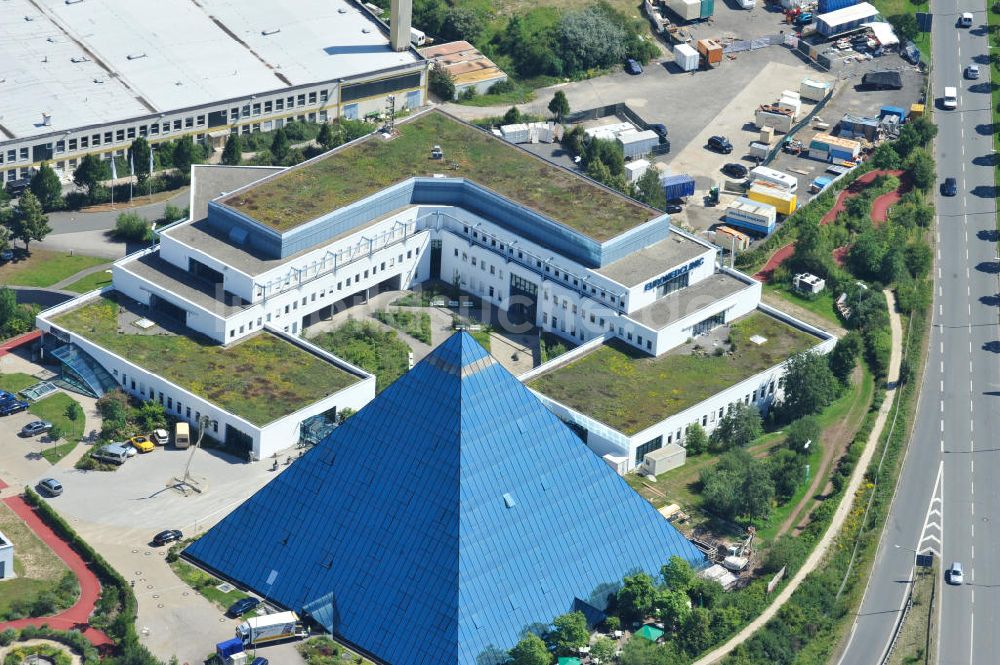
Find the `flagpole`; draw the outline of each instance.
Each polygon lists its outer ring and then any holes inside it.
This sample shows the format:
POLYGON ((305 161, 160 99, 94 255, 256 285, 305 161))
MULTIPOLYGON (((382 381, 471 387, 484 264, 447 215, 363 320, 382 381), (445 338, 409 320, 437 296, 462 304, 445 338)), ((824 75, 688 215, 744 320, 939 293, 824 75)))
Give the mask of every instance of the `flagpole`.
POLYGON ((148 185, 148 192, 151 200, 151 195, 152 179, 154 167, 153 150, 152 145, 150 145, 149 156, 149 162, 148 185))
POLYGON ((130 178, 130 191, 129 204, 132 205, 133 199, 133 188, 135 177, 134 159, 134 155, 131 150, 129 154, 130 178))
POLYGON ((114 152, 112 152, 111 157, 111 173, 112 177, 111 186, 111 206, 114 210, 114 192, 115 182, 117 179, 117 172, 114 152))

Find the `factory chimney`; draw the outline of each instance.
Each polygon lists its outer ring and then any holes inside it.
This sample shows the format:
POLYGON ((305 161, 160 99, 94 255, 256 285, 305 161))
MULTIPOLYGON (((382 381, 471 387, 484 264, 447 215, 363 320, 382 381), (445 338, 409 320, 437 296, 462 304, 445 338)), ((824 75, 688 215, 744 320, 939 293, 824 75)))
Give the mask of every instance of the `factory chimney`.
POLYGON ((390 21, 390 39, 392 47, 395 51, 404 51, 408 49, 410 45, 411 36, 412 14, 412 0, 391 0, 390 21))

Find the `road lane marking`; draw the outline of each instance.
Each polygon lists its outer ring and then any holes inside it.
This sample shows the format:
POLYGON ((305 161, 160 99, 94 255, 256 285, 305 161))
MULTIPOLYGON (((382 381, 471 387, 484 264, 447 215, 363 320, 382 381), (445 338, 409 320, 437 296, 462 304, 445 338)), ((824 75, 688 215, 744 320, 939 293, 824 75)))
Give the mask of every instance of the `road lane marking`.
POLYGON ((942 557, 942 539, 944 535, 943 522, 943 459, 939 463, 939 468, 919 539, 915 548, 917 552, 924 552, 929 550, 935 553, 938 557, 942 557))
POLYGON ((974 545, 970 545, 970 557, 973 561, 975 557, 975 554, 974 545))

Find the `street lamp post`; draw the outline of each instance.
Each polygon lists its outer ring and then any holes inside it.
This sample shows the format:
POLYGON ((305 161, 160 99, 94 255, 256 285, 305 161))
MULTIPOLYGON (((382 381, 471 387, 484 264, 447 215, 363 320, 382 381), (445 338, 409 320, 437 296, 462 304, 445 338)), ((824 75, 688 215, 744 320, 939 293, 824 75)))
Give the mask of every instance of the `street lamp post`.
POLYGON ((202 442, 205 431, 209 424, 217 424, 217 421, 206 416, 202 416, 198 419, 199 435, 195 444, 192 448, 185 466, 184 475, 180 478, 174 478, 173 487, 178 489, 186 495, 186 488, 201 494, 203 490, 190 475, 190 468, 195 452, 199 449, 202 442))

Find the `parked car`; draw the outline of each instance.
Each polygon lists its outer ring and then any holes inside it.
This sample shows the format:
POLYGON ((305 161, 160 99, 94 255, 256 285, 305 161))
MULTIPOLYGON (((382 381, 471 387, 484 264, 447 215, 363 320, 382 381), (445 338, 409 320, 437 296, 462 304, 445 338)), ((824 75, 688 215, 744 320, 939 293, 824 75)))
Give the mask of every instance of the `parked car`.
POLYGON ((979 66, 975 64, 971 64, 965 68, 964 74, 966 79, 975 80, 979 78, 980 72, 979 66))
POLYGON ((16 400, 7 401, 0 405, 0 416, 6 416, 25 411, 30 405, 26 401, 16 400))
POLYGON ((155 535, 152 541, 155 546, 161 546, 173 542, 181 540, 183 537, 181 530, 169 529, 160 532, 155 535))
POLYGON ((260 603, 259 599, 252 597, 247 597, 236 601, 226 610, 226 615, 232 618, 237 618, 258 607, 260 603))
POLYGON ((941 187, 941 195, 952 197, 957 195, 958 191, 956 178, 952 177, 946 178, 941 187))
POLYGON ((44 493, 50 496, 60 496, 63 492, 63 487, 60 482, 52 478, 45 478, 38 483, 39 489, 44 493))
POLYGON ((120 448, 125 451, 126 457, 130 458, 135 457, 138 453, 137 449, 133 447, 130 443, 126 442, 112 442, 111 446, 112 445, 120 448))
POLYGON ((15 395, 7 391, 0 390, 0 404, 15 400, 17 399, 15 395))
POLYGON ((0 262, 8 262, 14 259, 14 253, 11 249, 8 249, 0 251, 0 262))
POLYGON ((123 446, 115 444, 111 444, 98 448, 92 453, 92 457, 97 460, 103 462, 120 465, 124 463, 130 457, 129 450, 132 449, 128 446, 123 446))
POLYGON ((656 133, 661 138, 661 142, 668 137, 668 129, 664 124, 660 123, 652 123, 647 127, 656 133))
POLYGON ((634 75, 640 75, 643 71, 642 66, 636 60, 629 58, 626 64, 625 69, 628 73, 634 75))
POLYGON ((733 150, 733 146, 727 138, 723 136, 711 136, 708 140, 707 144, 709 149, 724 154, 730 154, 733 150))
POLYGON ((252 661, 251 665, 269 665, 269 661, 266 658, 262 657, 257 657, 252 661))
POLYGON ((151 433, 151 438, 154 443, 159 446, 166 446, 169 441, 169 435, 166 429, 156 429, 151 433))
POLYGON ((37 420, 27 424, 21 429, 20 434, 25 437, 29 437, 48 432, 52 429, 52 423, 47 421, 37 420))
POLYGON ((151 440, 145 436, 140 435, 138 436, 134 436, 127 442, 140 453, 147 453, 155 450, 155 446, 151 440))
POLYGON ((681 204, 675 203, 667 203, 665 207, 665 212, 672 214, 676 214, 682 212, 683 208, 681 204))
POLYGON ((957 561, 952 563, 948 571, 948 582, 954 585, 962 585, 964 581, 962 563, 957 561))
POLYGON ((724 174, 730 177, 738 179, 747 178, 749 171, 747 167, 738 163, 727 163, 721 169, 724 174))
POLYGON ((16 180, 7 182, 5 188, 8 194, 12 198, 19 198, 24 191, 30 186, 30 178, 22 178, 16 180))
POLYGON ((794 20, 794 26, 802 27, 811 24, 814 20, 814 15, 810 12, 803 12, 797 16, 794 20))

